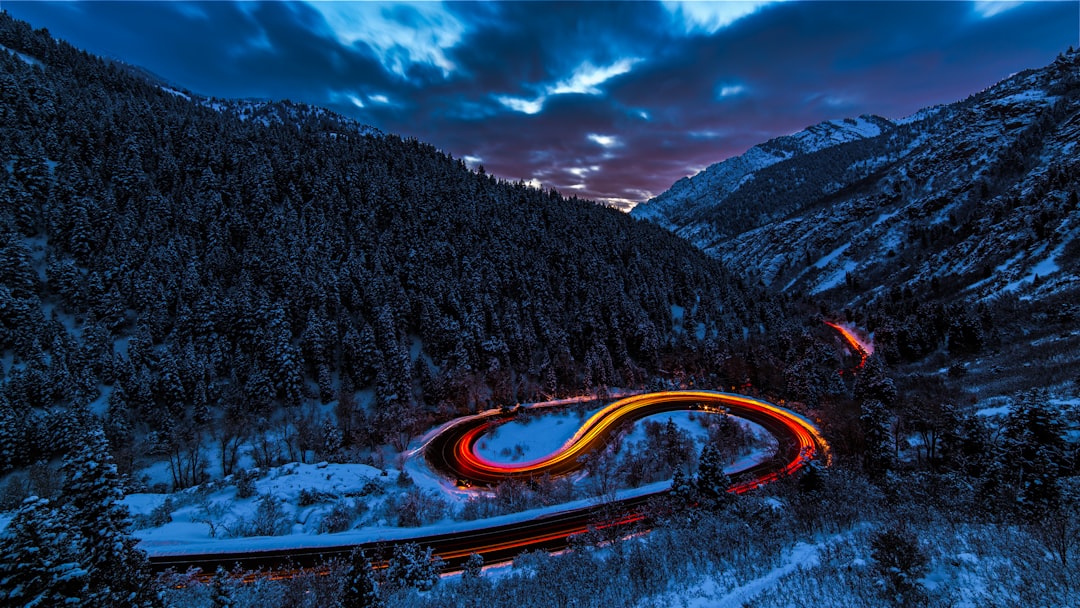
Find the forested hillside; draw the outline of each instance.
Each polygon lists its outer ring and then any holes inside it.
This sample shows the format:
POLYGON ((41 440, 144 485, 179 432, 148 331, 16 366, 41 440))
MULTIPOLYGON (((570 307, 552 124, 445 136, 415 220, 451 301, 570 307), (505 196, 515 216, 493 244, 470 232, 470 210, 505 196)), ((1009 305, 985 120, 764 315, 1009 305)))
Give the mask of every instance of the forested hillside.
MULTIPOLYGON (((148 79, 135 70, 90 56, 4 15, 0 26, 0 167, 0 294, 4 432, 1 469, 27 464, 62 451, 61 429, 82 410, 103 418, 114 451, 196 456, 198 443, 216 432, 224 446, 286 417, 288 456, 384 442, 430 425, 432 417, 580 390, 641 384, 655 370, 678 365, 680 356, 735 339, 777 318, 779 307, 757 301, 741 282, 685 241, 614 210, 489 176, 423 143, 382 133, 326 111, 286 102, 239 102, 208 99, 148 79), (337 416, 319 416, 308 405, 336 402, 337 416)), ((197 466, 185 466, 192 474, 175 480, 180 486, 198 481, 197 466)))

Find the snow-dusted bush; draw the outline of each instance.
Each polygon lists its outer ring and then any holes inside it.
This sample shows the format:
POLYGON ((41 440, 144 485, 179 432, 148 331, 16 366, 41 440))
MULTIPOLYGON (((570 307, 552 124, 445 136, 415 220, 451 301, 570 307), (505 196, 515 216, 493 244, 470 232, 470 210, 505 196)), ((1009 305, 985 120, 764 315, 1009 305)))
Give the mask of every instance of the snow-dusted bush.
POLYGON ((357 500, 348 501, 344 500, 339 500, 332 506, 330 510, 322 519, 319 524, 318 531, 320 534, 341 532, 351 528, 356 517, 364 513, 367 509, 367 503, 357 500))
POLYGON ((175 509, 175 504, 171 498, 166 498, 161 504, 153 508, 149 514, 134 517, 134 527, 137 529, 159 527, 168 523, 172 522, 172 514, 175 509))
POLYGON ((389 496, 383 504, 383 516, 389 521, 394 521, 399 527, 414 527, 430 524, 440 520, 447 516, 449 507, 447 502, 432 491, 414 487, 406 491, 389 496))
POLYGON ((331 501, 337 499, 336 495, 313 488, 309 489, 305 488, 300 490, 298 498, 298 505, 302 507, 331 501))
POLYGON ((237 490, 236 497, 239 499, 245 499, 254 496, 256 492, 255 484, 258 474, 253 471, 240 470, 233 475, 237 490))
POLYGON ((908 528, 897 526, 893 526, 875 533, 870 540, 875 572, 884 579, 886 596, 895 598, 899 601, 915 599, 922 596, 923 590, 918 580, 928 569, 929 559, 920 546, 919 541, 908 528))
POLYGON ((291 525, 287 512, 280 499, 272 495, 266 494, 259 497, 256 512, 250 519, 242 518, 231 528, 232 535, 237 537, 260 536, 277 536, 286 534, 290 531, 291 525))

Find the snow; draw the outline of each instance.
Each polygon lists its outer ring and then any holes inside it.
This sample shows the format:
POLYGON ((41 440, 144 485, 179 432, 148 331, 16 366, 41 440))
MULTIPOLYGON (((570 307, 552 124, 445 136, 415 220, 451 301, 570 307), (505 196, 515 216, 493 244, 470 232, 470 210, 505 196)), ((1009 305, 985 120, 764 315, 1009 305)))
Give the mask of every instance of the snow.
POLYGON ((854 271, 858 265, 855 261, 846 261, 843 266, 830 274, 811 290, 812 294, 820 293, 833 288, 839 285, 844 281, 847 274, 854 271))
POLYGON ((862 117, 822 122, 790 135, 779 137, 751 148, 741 155, 723 160, 688 178, 680 179, 662 194, 634 207, 630 213, 633 217, 650 220, 672 231, 677 227, 670 222, 675 212, 685 212, 719 204, 725 196, 752 181, 758 171, 798 155, 803 155, 837 145, 880 135, 884 126, 891 124, 885 118, 862 116, 862 117))
POLYGON ((681 322, 684 316, 684 308, 680 306, 674 304, 670 306, 672 319, 677 323, 681 322))
MULTIPOLYGON (((463 533, 508 523, 528 521, 568 510, 589 507, 598 504, 597 499, 586 498, 559 505, 541 508, 480 520, 460 522, 446 520, 433 525, 411 528, 404 528, 376 525, 334 534, 292 534, 281 536, 214 539, 208 537, 206 525, 173 522, 160 528, 137 531, 135 535, 140 539, 139 547, 153 556, 257 551, 309 547, 328 547, 375 542, 389 542, 402 541, 421 536, 451 533, 463 533)), ((664 490, 670 487, 670 481, 662 481, 637 488, 617 491, 616 499, 630 498, 664 490)), ((179 509, 174 514, 174 521, 183 510, 179 509)))
POLYGON ((165 92, 184 99, 190 101, 191 99, 190 95, 180 91, 167 87, 161 86, 160 89, 165 92))
MULTIPOLYGON (((1042 278, 1061 269, 1056 262, 1056 258, 1064 249, 1066 243, 1063 243, 1056 248, 1045 258, 1036 263, 1030 270, 1027 275, 1017 280, 1010 282, 1001 289, 1002 292, 1016 292, 1023 284, 1033 284, 1037 276, 1042 278)), ((1040 251, 1045 247, 1039 247, 1040 251)))
MULTIPOLYGON (((808 267, 804 268, 784 286, 781 290, 783 292, 789 289, 804 276, 806 272, 813 268, 819 269, 823 269, 833 262, 849 248, 851 244, 847 242, 819 259, 808 267)), ((843 280, 846 272, 851 272, 856 268, 857 264, 853 262, 846 262, 843 268, 832 273, 822 280, 812 291, 812 293, 818 293, 836 286, 843 280)))
MULTIPOLYGON (((793 548, 791 554, 785 562, 765 575, 741 586, 731 591, 717 601, 706 605, 712 606, 721 605, 742 605, 763 590, 776 584, 778 580, 802 567, 816 565, 818 560, 817 555, 820 546, 799 542, 793 548)), ((697 603, 690 606, 703 606, 707 604, 697 603)))
POLYGON ((850 243, 846 243, 839 247, 815 262, 812 266, 819 269, 825 268, 830 263, 840 256, 842 254, 850 247, 850 243))
POLYGON ((36 58, 14 50, 9 48, 4 45, 0 44, 0 50, 8 51, 15 54, 19 58, 26 63, 33 66, 43 66, 42 62, 36 58))
POLYGON ((890 213, 884 213, 880 214, 878 218, 872 223, 871 228, 876 227, 880 225, 900 213, 900 210, 897 210, 890 213))
POLYGON ((987 400, 997 404, 981 408, 976 411, 976 415, 987 417, 1006 416, 1011 410, 1011 400, 1007 398, 1000 398, 993 400, 987 400))
MULTIPOLYGON (((169 497, 176 506, 169 524, 135 531, 141 547, 152 555, 173 555, 335 546, 382 541, 395 541, 433 534, 463 532, 504 523, 525 521, 554 513, 596 504, 596 498, 586 498, 559 505, 465 523, 446 518, 432 525, 410 528, 392 527, 378 517, 383 494, 364 496, 364 487, 375 482, 390 496, 405 491, 396 485, 398 469, 388 468, 386 472, 364 464, 291 463, 272 470, 255 482, 255 497, 237 500, 235 486, 222 484, 208 493, 189 490, 173 494, 130 494, 123 500, 135 516, 147 516, 169 497), (294 522, 287 535, 268 537, 222 538, 230 527, 255 515, 259 496, 268 494, 283 499, 288 521, 294 522), (359 528, 334 534, 316 534, 319 522, 335 501, 349 498, 368 502, 368 510, 361 516, 359 528), (314 505, 299 507, 298 500, 301 489, 336 497, 314 505), (209 518, 218 526, 218 538, 210 538, 209 518)), ((537 418, 531 423, 516 421, 500 425, 497 437, 485 437, 487 453, 502 451, 500 446, 522 443, 534 457, 568 439, 595 407, 582 414, 568 411, 543 412, 595 399, 594 395, 521 406, 537 418)), ((430 470, 423 455, 423 448, 446 424, 419 438, 399 460, 418 488, 436 493, 440 498, 461 505, 476 492, 456 488, 451 481, 430 470)), ((758 445, 724 467, 729 472, 742 470, 771 458, 776 450, 770 434, 759 425, 739 420, 758 440, 758 445)), ((701 442, 708 434, 699 421, 701 412, 671 412, 642 419, 660 422, 670 419, 701 442)), ((618 499, 667 490, 671 481, 664 481, 615 492, 618 499)), ((624 439, 623 446, 632 446, 645 439, 643 421, 639 421, 624 439)), ((156 474, 168 476, 167 465, 156 474)), ((618 397, 631 391, 615 391, 618 397)))
POLYGON ((510 463, 536 459, 555 452, 569 441, 584 421, 602 408, 597 407, 587 411, 577 412, 562 412, 544 415, 539 417, 525 416, 495 427, 480 438, 476 445, 476 454, 496 462, 510 463))
POLYGON ((1000 106, 1009 105, 1015 105, 1033 101, 1052 101, 1052 98, 1048 98, 1045 91, 1038 89, 1029 89, 1024 91, 996 99, 991 104, 1000 106))
POLYGON ((932 117, 945 109, 945 106, 941 105, 937 105, 922 109, 906 117, 894 120, 894 123, 898 125, 904 125, 922 121, 932 117))
MULTIPOLYGON (((720 579, 731 579, 723 573, 708 576, 700 583, 687 589, 679 590, 677 597, 670 593, 661 598, 646 598, 650 600, 661 599, 660 604, 681 606, 685 608, 709 608, 745 605, 761 592, 774 586, 783 578, 803 568, 808 568, 818 564, 818 552, 823 545, 798 542, 793 547, 790 553, 782 563, 763 575, 732 589, 722 583, 720 579)), ((654 603, 643 602, 639 605, 654 605, 654 603)))

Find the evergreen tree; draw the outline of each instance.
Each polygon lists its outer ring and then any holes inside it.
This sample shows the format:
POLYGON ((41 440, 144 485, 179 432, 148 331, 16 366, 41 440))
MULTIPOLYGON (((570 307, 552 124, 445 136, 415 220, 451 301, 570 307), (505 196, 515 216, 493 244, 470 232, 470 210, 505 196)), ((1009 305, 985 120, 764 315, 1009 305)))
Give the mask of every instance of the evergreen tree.
POLYGON ((48 500, 34 496, 27 499, 12 519, 0 540, 0 597, 7 606, 53 606, 81 604, 88 595, 89 585, 94 584, 79 548, 84 543, 78 532, 69 525, 65 513, 51 505, 48 500))
POLYGON ((824 481, 817 461, 811 461, 803 468, 803 472, 798 481, 798 488, 801 494, 815 494, 821 491, 824 486, 824 481))
POLYGON ((672 522, 677 524, 688 523, 696 519, 695 504, 697 500, 693 479, 689 478, 681 467, 676 469, 666 504, 669 509, 672 522))
POLYGON ((888 372, 882 356, 875 354, 869 356, 866 360, 856 379, 853 390, 856 398, 864 400, 878 400, 887 408, 892 406, 897 396, 897 390, 893 381, 888 372))
POLYGON ((427 591, 431 589, 438 583, 443 563, 442 559, 433 555, 432 547, 421 549, 417 543, 405 543, 394 546, 393 555, 389 562, 385 571, 385 577, 387 584, 396 589, 413 588, 422 591, 427 591))
POLYGON ((237 604, 234 601, 228 578, 228 574, 223 567, 219 566, 216 571, 211 586, 211 595, 210 599, 212 608, 235 608, 237 604))
POLYGON ((350 555, 347 567, 343 575, 344 583, 344 591, 342 597, 342 608, 380 608, 384 605, 380 596, 374 569, 362 549, 354 549, 350 555))
POLYGON ((462 575, 463 582, 469 583, 473 583, 479 580, 482 574, 482 570, 484 563, 483 557, 477 553, 473 553, 468 557, 463 566, 462 575))
POLYGON ((1060 491, 1058 483, 1059 466, 1065 454, 1064 426, 1059 410, 1048 403, 1049 395, 1046 390, 1026 392, 1017 397, 1004 425, 1004 437, 1002 458, 1009 480, 1015 489, 1017 504, 1025 515, 1034 516, 1055 510, 1060 502, 1060 491))
POLYGON ((0 474, 5 473, 14 467, 23 464, 24 460, 25 422, 18 417, 8 400, 6 393, 0 390, 0 474))
POLYGON ((861 407, 860 426, 863 439, 863 461, 864 469, 873 480, 882 480, 893 467, 893 450, 889 425, 890 413, 880 401, 871 399, 863 402, 861 407))
POLYGON ((79 550, 88 573, 89 589, 84 606, 151 606, 157 603, 145 553, 135 548, 136 542, 129 534, 131 519, 126 507, 119 502, 123 496, 116 468, 112 461, 104 434, 99 428, 79 433, 73 440, 70 453, 65 459, 63 469, 66 475, 63 494, 67 502, 65 524, 80 535, 79 550))
POLYGON ((695 482, 696 495, 703 507, 714 510, 722 508, 730 502, 731 496, 728 491, 730 487, 730 479, 724 471, 722 458, 718 449, 711 444, 707 444, 703 448, 699 458, 698 471, 695 482))

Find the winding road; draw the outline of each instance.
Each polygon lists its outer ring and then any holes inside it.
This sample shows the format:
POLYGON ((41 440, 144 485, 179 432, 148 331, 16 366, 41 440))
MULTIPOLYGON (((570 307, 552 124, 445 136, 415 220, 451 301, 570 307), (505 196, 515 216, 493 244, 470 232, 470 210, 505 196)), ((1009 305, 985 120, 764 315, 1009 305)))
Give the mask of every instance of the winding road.
MULTIPOLYGON (((427 445, 424 454, 433 468, 468 486, 490 485, 509 478, 526 479, 546 474, 557 476, 574 473, 582 467, 581 456, 604 446, 609 438, 629 422, 654 414, 679 410, 720 411, 758 423, 776 438, 779 448, 772 459, 728 474, 737 480, 729 491, 739 494, 795 472, 812 459, 829 460, 828 445, 809 421, 777 405, 746 396, 708 391, 668 391, 633 396, 616 401, 590 417, 562 448, 540 459, 511 464, 493 462, 476 454, 475 443, 489 428, 508 419, 506 414, 472 416, 444 427, 427 445)), ((576 536, 601 527, 608 534, 621 534, 648 524, 644 506, 665 491, 569 510, 525 520, 461 532, 427 535, 361 545, 376 564, 388 558, 391 543, 413 542, 430 547, 446 561, 449 571, 458 568, 471 553, 479 553, 488 564, 510 561, 523 550, 557 550, 566 548, 576 536)), ((223 553, 151 556, 150 561, 154 570, 201 568, 204 573, 213 572, 219 565, 229 571, 238 565, 245 570, 273 570, 284 574, 302 568, 321 568, 329 559, 347 556, 357 545, 236 553, 223 553)))

